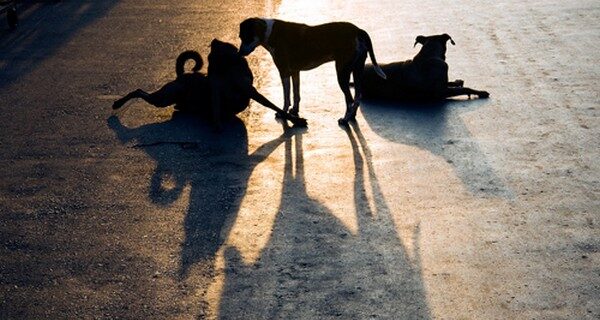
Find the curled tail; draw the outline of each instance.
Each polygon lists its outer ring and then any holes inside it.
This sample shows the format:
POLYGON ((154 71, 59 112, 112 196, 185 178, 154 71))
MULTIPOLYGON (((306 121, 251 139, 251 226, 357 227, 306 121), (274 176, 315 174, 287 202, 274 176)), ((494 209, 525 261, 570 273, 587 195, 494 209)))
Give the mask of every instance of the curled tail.
POLYGON ((194 60, 195 64, 191 71, 198 72, 202 68, 203 64, 203 60, 198 52, 191 50, 182 52, 177 58, 176 61, 176 73, 178 77, 183 74, 184 74, 185 70, 184 71, 185 63, 189 60, 194 60))
POLYGON ((366 46, 367 49, 372 63, 375 71, 381 78, 386 79, 387 79, 387 76, 378 64, 376 60, 372 44, 370 37, 366 31, 362 30, 360 30, 360 32, 359 36, 366 46))

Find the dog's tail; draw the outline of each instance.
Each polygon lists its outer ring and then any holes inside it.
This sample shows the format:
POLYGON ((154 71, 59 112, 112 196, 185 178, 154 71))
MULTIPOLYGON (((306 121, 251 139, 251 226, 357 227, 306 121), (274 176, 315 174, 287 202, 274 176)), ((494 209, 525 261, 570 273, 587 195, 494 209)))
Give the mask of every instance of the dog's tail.
POLYGON ((203 64, 203 60, 198 52, 191 50, 182 52, 177 58, 176 61, 176 73, 178 77, 185 73, 185 63, 189 60, 194 60, 195 64, 191 71, 198 72, 202 68, 203 64))
POLYGON ((367 32, 361 29, 360 32, 359 36, 366 46, 368 50, 369 55, 375 71, 381 78, 386 79, 387 79, 387 76, 378 64, 376 60, 373 48, 371 39, 367 32))

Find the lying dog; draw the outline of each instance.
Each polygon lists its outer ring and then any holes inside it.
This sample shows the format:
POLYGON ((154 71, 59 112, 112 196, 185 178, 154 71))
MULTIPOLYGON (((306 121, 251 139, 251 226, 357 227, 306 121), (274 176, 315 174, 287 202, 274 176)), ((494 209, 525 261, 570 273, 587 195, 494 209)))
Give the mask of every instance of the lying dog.
POLYGON ((203 74, 199 72, 203 65, 203 61, 199 53, 192 51, 185 51, 178 56, 176 60, 176 80, 170 82, 166 84, 158 90, 152 93, 148 93, 141 89, 137 89, 131 92, 122 98, 114 102, 112 108, 115 110, 120 109, 128 101, 135 98, 140 98, 152 105, 158 108, 162 108, 174 105, 177 110, 200 113, 205 115, 207 109, 202 107, 206 103, 207 97, 210 97, 210 88, 208 78, 203 74), (184 68, 185 64, 188 60, 192 60, 196 63, 192 69, 193 73, 184 73, 184 68))
POLYGON ((360 91, 353 99, 349 85, 350 75, 353 74, 355 86, 360 89, 361 80, 365 62, 368 52, 375 70, 381 78, 385 79, 385 74, 378 66, 374 54, 371 40, 367 32, 350 23, 344 22, 335 22, 314 26, 269 19, 251 18, 241 22, 239 36, 241 40, 240 53, 245 56, 251 53, 259 44, 269 51, 281 76, 284 92, 284 105, 283 110, 287 112, 290 106, 290 76, 293 84, 294 99, 291 114, 298 115, 300 98, 300 85, 299 72, 303 70, 309 70, 329 61, 335 61, 338 83, 345 96, 347 110, 343 118, 339 119, 340 124, 346 124, 349 120, 354 120, 360 101, 360 91))
POLYGON ((211 42, 211 51, 208 58, 209 62, 208 76, 198 72, 202 67, 203 61, 200 55, 194 51, 186 51, 180 54, 176 61, 176 70, 177 78, 153 93, 148 93, 140 89, 135 90, 113 103, 113 109, 120 109, 129 99, 140 98, 160 109, 174 104, 176 110, 191 112, 212 120, 216 128, 220 128, 222 118, 233 116, 247 108, 251 99, 275 111, 282 118, 290 121, 296 125, 305 126, 306 120, 286 113, 260 94, 253 86, 253 76, 245 58, 239 55, 235 46, 215 39, 211 42), (184 73, 185 63, 189 60, 195 60, 195 65, 192 69, 193 73, 184 73))
POLYGON ((448 39, 453 46, 455 43, 448 34, 426 36, 417 36, 414 46, 420 43, 422 47, 418 54, 411 60, 381 65, 381 67, 388 76, 388 80, 382 80, 377 75, 377 68, 368 64, 365 68, 362 86, 362 93, 365 98, 371 98, 397 100, 425 101, 438 100, 461 95, 476 95, 480 98, 488 98, 490 93, 463 87, 463 80, 457 80, 452 82, 448 82, 448 66, 445 60, 446 46, 448 39))

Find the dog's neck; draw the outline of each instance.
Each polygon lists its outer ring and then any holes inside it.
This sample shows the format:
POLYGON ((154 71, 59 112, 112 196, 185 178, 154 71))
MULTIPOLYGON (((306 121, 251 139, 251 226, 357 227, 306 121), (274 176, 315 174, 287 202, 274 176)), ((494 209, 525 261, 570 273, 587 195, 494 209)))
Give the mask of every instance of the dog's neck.
POLYGON ((273 49, 268 43, 270 37, 273 29, 274 20, 272 19, 263 19, 263 20, 266 24, 267 25, 263 41, 262 42, 263 47, 264 47, 270 52, 272 52, 273 49))

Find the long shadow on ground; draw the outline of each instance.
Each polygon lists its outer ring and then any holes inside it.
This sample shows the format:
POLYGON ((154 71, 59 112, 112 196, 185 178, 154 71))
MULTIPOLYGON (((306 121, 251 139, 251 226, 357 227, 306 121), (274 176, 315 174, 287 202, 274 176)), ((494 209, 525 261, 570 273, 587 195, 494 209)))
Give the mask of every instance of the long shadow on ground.
POLYGON ((246 192, 249 177, 256 165, 262 161, 279 145, 283 142, 282 138, 277 138, 261 146, 252 154, 248 154, 248 138, 244 123, 238 118, 234 118, 226 124, 223 131, 218 133, 213 132, 211 127, 195 117, 180 115, 176 112, 171 120, 165 122, 148 124, 137 128, 128 128, 122 125, 116 117, 111 118, 108 123, 123 143, 135 143, 133 147, 143 149, 156 163, 156 168, 152 176, 148 193, 151 201, 162 206, 167 206, 179 198, 187 185, 190 189, 189 204, 184 223, 185 238, 181 250, 179 276, 183 279, 187 276, 190 268, 199 263, 207 267, 200 272, 211 277, 214 266, 214 255, 222 244, 221 234, 227 234, 229 226, 225 222, 238 213, 241 200, 246 192))
POLYGON ((491 196, 509 198, 511 193, 502 180, 496 173, 486 156, 460 117, 461 112, 475 109, 485 104, 487 100, 453 100, 449 99, 440 102, 424 103, 396 103, 385 101, 366 101, 362 103, 361 111, 365 119, 374 132, 385 139, 396 143, 415 146, 429 151, 433 154, 443 157, 448 163, 452 165, 457 175, 472 194, 484 197, 491 196))
MULTIPOLYGON (((354 127, 354 133, 348 130, 348 137, 351 142, 355 168, 354 173, 354 201, 357 219, 359 223, 358 232, 354 235, 320 202, 309 196, 305 185, 302 133, 298 132, 285 143, 285 163, 281 203, 274 224, 271 238, 256 263, 246 264, 235 247, 225 248, 226 276, 220 307, 220 317, 224 319, 321 319, 338 317, 342 319, 389 318, 408 319, 430 319, 421 273, 420 258, 413 252, 408 252, 393 223, 390 210, 381 192, 372 164, 371 153, 358 127, 354 127), (374 209, 370 208, 367 198, 365 178, 369 180, 374 198, 374 209)), ((412 235, 417 244, 419 235, 418 227, 412 235)), ((418 253, 418 243, 414 250, 418 253)))

